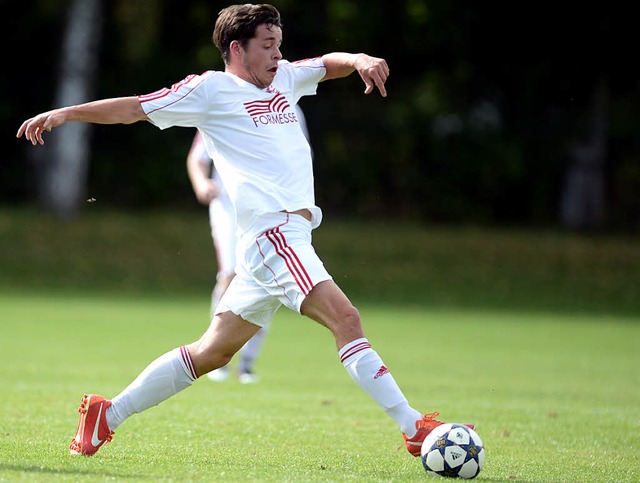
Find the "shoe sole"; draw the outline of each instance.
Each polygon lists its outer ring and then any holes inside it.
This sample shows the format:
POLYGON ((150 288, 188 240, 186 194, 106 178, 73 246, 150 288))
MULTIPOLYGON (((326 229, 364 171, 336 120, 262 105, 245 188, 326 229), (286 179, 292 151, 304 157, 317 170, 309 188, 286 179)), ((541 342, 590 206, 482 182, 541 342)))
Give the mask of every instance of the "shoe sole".
MULTIPOLYGON (((73 439, 72 443, 77 442, 79 447, 81 447, 81 443, 77 441, 78 435, 83 435, 85 427, 86 421, 86 414, 87 416, 90 400, 90 396, 85 394, 83 397, 78 410, 81 414, 78 429, 76 434, 73 439)), ((70 448, 70 454, 74 456, 82 456, 85 454, 81 452, 70 448)))

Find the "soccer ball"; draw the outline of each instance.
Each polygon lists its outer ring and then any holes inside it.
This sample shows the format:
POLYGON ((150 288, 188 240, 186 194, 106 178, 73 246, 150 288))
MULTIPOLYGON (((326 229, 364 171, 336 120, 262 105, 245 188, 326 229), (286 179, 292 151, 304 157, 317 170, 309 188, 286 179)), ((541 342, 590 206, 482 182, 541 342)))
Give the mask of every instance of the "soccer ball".
POLYGON ((423 443, 421 451, 421 457, 424 468, 429 473, 433 473, 447 477, 458 477, 468 479, 475 478, 481 470, 485 457, 485 453, 482 441, 475 431, 461 424, 447 423, 436 427, 428 434, 423 443))

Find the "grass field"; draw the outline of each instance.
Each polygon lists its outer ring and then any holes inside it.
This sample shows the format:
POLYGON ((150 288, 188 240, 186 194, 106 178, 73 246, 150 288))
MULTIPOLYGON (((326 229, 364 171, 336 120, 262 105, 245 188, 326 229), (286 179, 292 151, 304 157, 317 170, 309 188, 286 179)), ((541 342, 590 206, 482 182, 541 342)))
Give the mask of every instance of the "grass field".
MULTIPOLYGON (((215 265, 205 210, 186 213, 124 213, 103 211, 96 202, 78 219, 64 222, 33 209, 0 209, 0 481, 153 481, 439 481, 425 474, 420 463, 406 452, 395 423, 359 390, 340 365, 330 334, 308 320, 281 309, 277 316, 257 368, 263 380, 256 386, 242 386, 233 380, 217 385, 205 379, 166 402, 126 421, 116 432, 115 439, 93 458, 70 458, 67 448, 76 429, 78 404, 84 391, 113 397, 159 354, 196 339, 208 324, 208 299, 215 265)), ((314 245, 339 284, 359 306, 369 338, 412 403, 423 412, 439 410, 444 420, 477 423, 488 452, 479 481, 566 482, 640 482, 640 240, 637 236, 587 235, 546 230, 406 225, 387 221, 371 223, 326 221, 314 234, 314 245)))
MULTIPOLYGON (((125 386, 157 355, 196 338, 207 324, 208 303, 204 298, 13 294, 0 296, 2 311, 0 365, 0 481, 104 480, 335 481, 434 481, 405 450, 395 424, 357 388, 340 365, 329 334, 311 322, 284 310, 278 313, 257 368, 263 379, 258 385, 244 386, 232 381, 216 384, 203 379, 168 401, 124 422, 111 442, 93 458, 69 457, 67 448, 77 424, 77 405, 83 392, 99 392, 110 398, 125 386)), ((491 311, 400 309, 389 306, 361 306, 368 335, 412 403, 422 411, 440 410, 446 420, 476 422, 487 449, 487 461, 477 480, 539 482, 559 481, 636 482, 640 477, 640 325, 634 317, 491 311)))

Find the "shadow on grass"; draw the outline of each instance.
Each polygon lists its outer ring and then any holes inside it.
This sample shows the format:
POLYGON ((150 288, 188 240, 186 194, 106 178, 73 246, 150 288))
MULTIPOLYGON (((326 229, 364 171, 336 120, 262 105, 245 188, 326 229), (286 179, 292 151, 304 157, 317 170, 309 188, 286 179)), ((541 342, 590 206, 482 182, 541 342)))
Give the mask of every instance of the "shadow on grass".
POLYGON ((0 464, 0 472, 5 471, 12 471, 26 473, 33 473, 55 475, 78 475, 119 479, 123 478, 130 479, 143 479, 148 478, 148 476, 128 474, 111 473, 102 471, 94 471, 83 469, 69 469, 49 468, 42 466, 12 464, 0 464))

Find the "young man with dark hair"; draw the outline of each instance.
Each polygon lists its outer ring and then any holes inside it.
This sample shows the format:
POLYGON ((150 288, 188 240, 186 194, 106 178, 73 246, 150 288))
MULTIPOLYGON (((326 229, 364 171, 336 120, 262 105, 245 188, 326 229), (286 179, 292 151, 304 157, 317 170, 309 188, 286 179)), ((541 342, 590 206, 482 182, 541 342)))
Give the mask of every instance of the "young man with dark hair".
POLYGON ((96 394, 85 395, 81 401, 79 427, 70 447, 73 454, 92 455, 112 437, 113 431, 130 415, 151 408, 189 386, 199 377, 228 363, 232 357, 283 305, 318 322, 333 333, 340 360, 354 381, 399 425, 410 453, 417 457, 426 434, 442 423, 435 419, 436 413, 423 415, 410 405, 387 368, 365 336, 359 313, 326 270, 311 244, 311 231, 321 223, 322 213, 315 203, 311 151, 294 110, 301 96, 315 94, 319 82, 340 78, 357 71, 365 84, 365 95, 377 90, 386 97, 385 83, 390 72, 385 60, 364 54, 330 53, 316 58, 290 63, 281 57, 282 28, 279 12, 271 5, 244 5, 229 6, 220 13, 212 36, 225 61, 225 72, 208 71, 201 75, 191 75, 167 89, 140 96, 107 99, 48 111, 24 122, 17 133, 35 144, 44 142, 41 134, 70 120, 106 124, 149 121, 161 129, 173 126, 196 127, 200 132, 235 208, 238 229, 239 257, 234 278, 217 307, 211 325, 199 340, 168 352, 151 363, 128 387, 110 401, 96 394))

